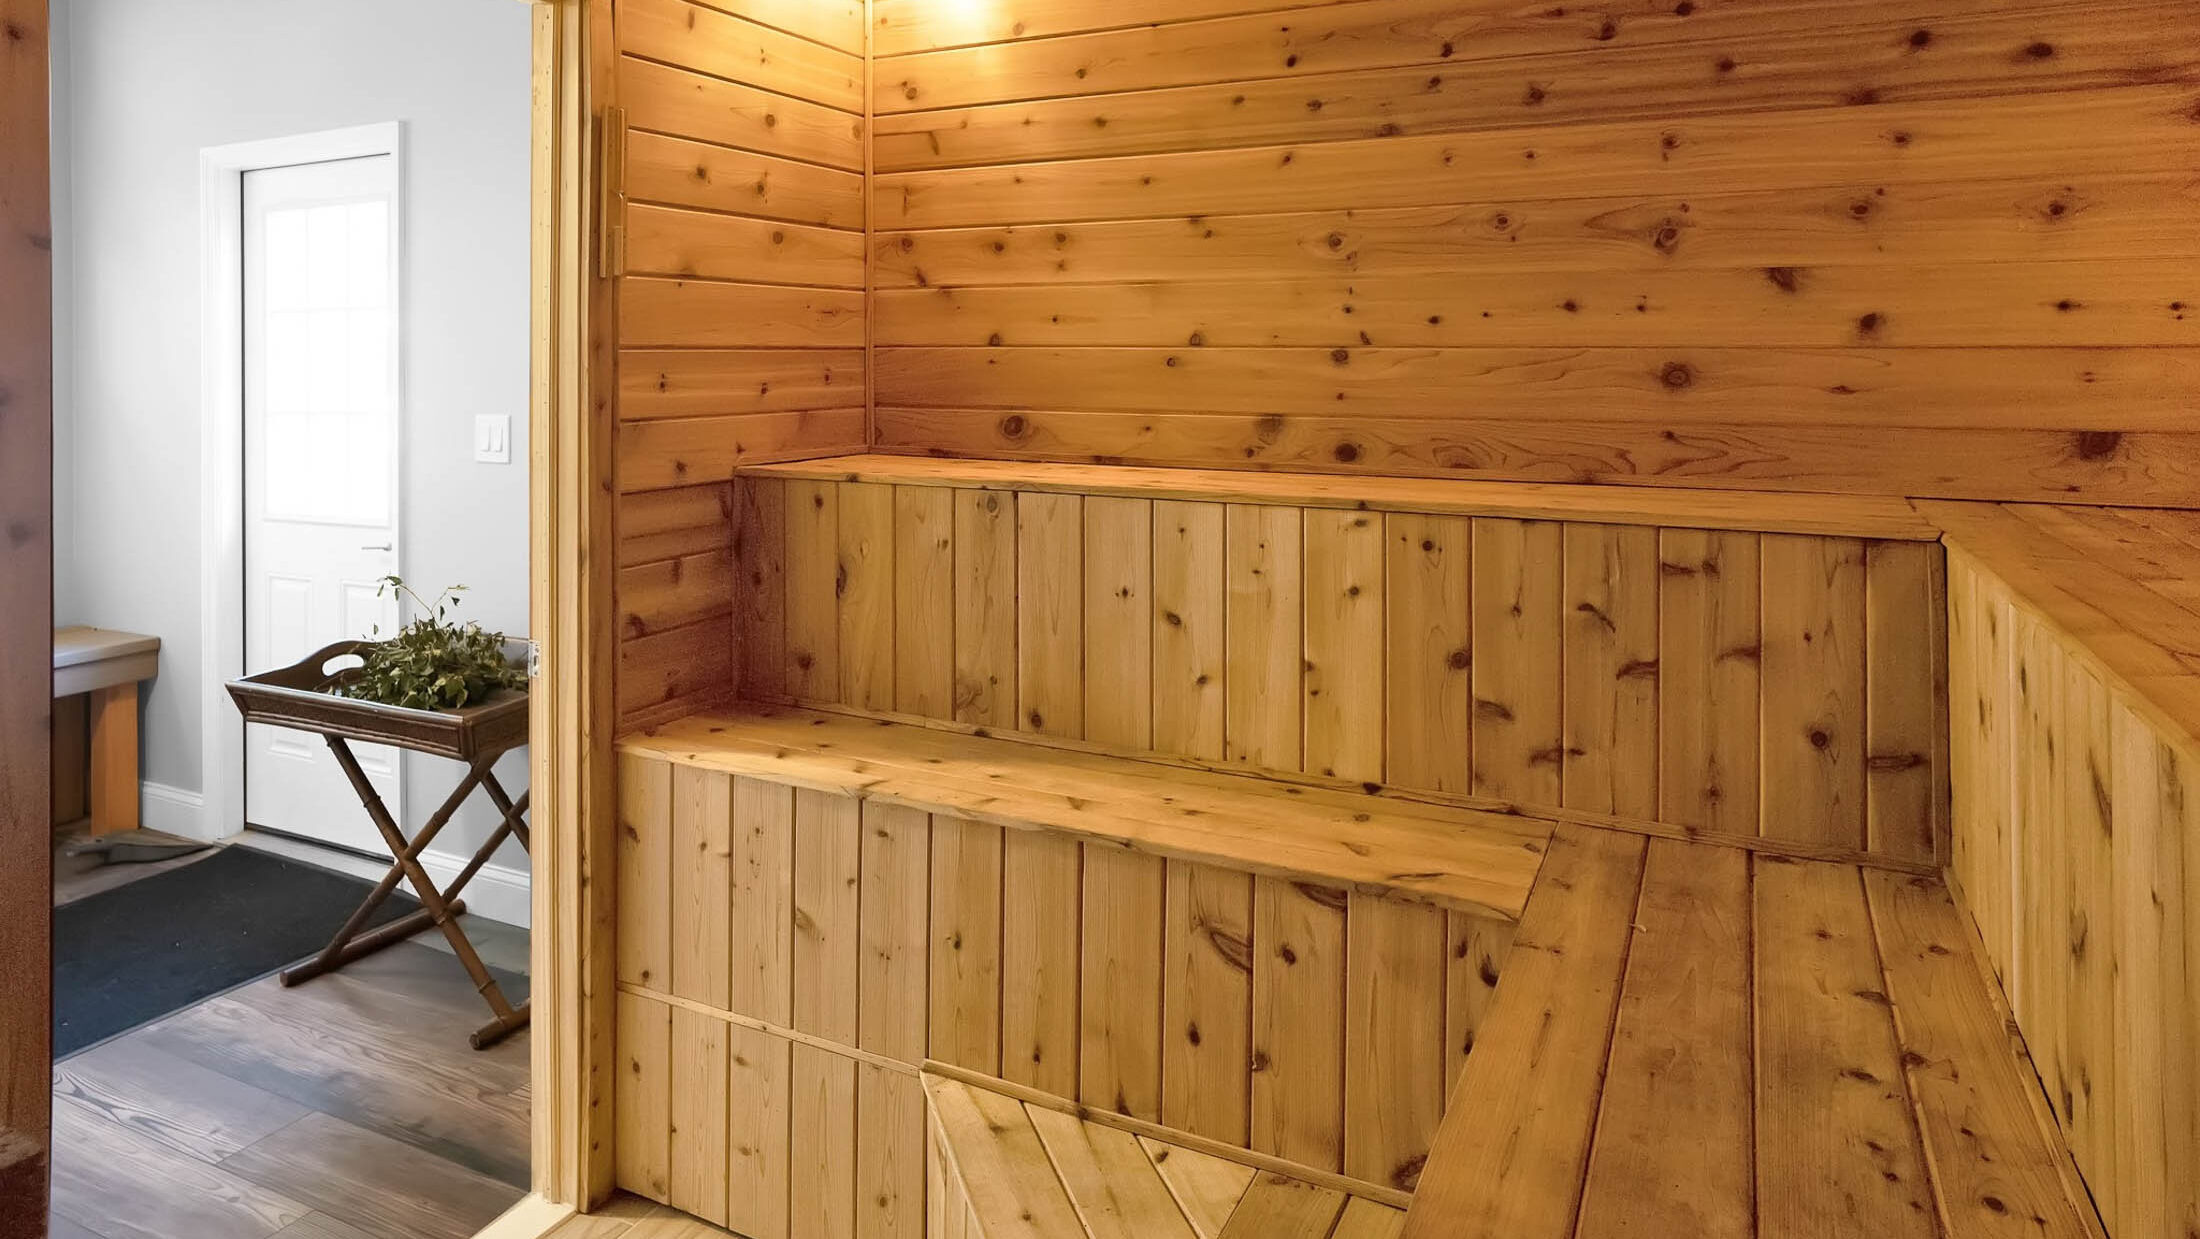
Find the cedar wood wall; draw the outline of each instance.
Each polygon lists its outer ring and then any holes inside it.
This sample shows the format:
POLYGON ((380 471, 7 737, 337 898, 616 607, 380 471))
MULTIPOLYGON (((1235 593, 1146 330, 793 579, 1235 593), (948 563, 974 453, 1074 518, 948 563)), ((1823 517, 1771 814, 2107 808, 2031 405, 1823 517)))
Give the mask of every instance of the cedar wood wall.
POLYGON ((2200 258, 2200 10, 2189 3, 1825 0, 1367 0, 1287 6, 1242 0, 874 0, 875 438, 887 450, 1159 463, 2184 505, 2200 490, 2199 353, 2200 258))
POLYGON ((615 13, 619 52, 611 102, 624 110, 625 127, 607 123, 607 181, 624 192, 623 233, 610 241, 618 282, 617 507, 620 714, 629 722, 676 714, 727 684, 731 673, 730 472, 737 463, 861 451, 865 438, 863 7, 859 0, 738 0, 713 9, 681 0, 618 0, 615 13))
POLYGON ((1510 0, 1362 0, 1268 9, 1243 0, 873 0, 870 30, 857 0, 619 0, 612 185, 623 190, 618 319, 620 712, 629 725, 676 714, 731 684, 731 470, 745 463, 874 449, 1000 457, 2178 505, 2200 494, 2199 353, 2200 213, 2200 11, 2181 1, 2060 4, 1943 0, 1897 9, 1875 0, 1625 0, 1599 10, 1510 0))

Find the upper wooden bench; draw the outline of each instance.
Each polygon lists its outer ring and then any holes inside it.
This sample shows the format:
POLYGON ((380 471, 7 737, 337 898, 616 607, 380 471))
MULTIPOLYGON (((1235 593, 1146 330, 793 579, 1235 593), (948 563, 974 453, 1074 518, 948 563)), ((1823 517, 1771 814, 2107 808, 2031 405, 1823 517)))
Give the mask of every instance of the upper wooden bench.
POLYGON ((758 707, 740 712, 690 716, 620 741, 624 751, 693 766, 1022 828, 1041 827, 1167 857, 1220 864, 1249 872, 1345 886, 1367 893, 1455 908, 1508 921, 1518 919, 1545 851, 1552 824, 1537 819, 1268 781, 1254 777, 1175 768, 1131 759, 1050 749, 913 725, 791 709, 758 707))
POLYGON ((1920 512, 1942 529, 1948 547, 1999 578, 2041 616, 2125 685, 2156 723, 2191 747, 2200 744, 2200 511, 1934 501, 1918 501, 1920 512))
POLYGON ((1500 518, 1858 537, 1902 541, 1933 541, 1940 533, 1907 499, 1889 496, 1784 493, 1680 488, 1308 474, 861 454, 740 467, 736 475, 1006 491, 1042 492, 1500 518))
POLYGON ((1426 1165, 1405 1228, 1407 1239, 1552 1239, 1615 1236, 1853 1235, 1892 1239, 2018 1235, 2070 1239, 2099 1234, 2086 1194, 2055 1131, 2030 1064, 1976 958, 1974 933, 1943 887, 1930 878, 1561 825, 1522 922, 1506 969, 1426 1165))

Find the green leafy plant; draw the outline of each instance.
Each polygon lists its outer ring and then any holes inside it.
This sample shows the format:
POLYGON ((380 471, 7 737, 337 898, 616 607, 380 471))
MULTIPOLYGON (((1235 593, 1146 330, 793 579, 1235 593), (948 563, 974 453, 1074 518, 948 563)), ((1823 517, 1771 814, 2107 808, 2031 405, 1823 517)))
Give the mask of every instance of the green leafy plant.
POLYGON ((477 622, 456 623, 445 618, 459 604, 465 585, 449 586, 430 603, 394 574, 380 579, 377 597, 392 591, 412 600, 422 614, 390 638, 378 641, 362 652, 364 667, 333 690, 348 697, 415 709, 457 709, 482 700, 500 687, 524 687, 526 673, 506 662, 503 633, 484 630, 477 622))

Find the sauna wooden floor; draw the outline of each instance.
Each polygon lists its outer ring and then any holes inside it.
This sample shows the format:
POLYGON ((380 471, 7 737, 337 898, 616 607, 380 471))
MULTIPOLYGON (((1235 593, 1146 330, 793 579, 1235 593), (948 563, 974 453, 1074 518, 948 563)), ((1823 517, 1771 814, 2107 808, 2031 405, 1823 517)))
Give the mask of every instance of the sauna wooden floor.
POLYGON ((1415 1239, 1557 1239, 1656 1234, 1722 1239, 1838 1233, 1889 1239, 1954 1239, 2019 1233, 2044 1239, 2085 1239, 2096 1221, 2047 1110, 2034 1070, 1978 957, 1976 934, 1943 885, 1926 877, 1562 825, 1519 927, 1501 984, 1424 1169, 1405 1233, 1415 1239))
POLYGON ((1392 1239, 1404 1226, 1404 1210, 1329 1182, 1251 1165, 1096 1122, 972 1084, 927 1073, 925 1080, 932 1120, 929 1239, 980 1239, 1008 1234, 1048 1239, 1392 1239))
POLYGON ((56 1064, 52 1235, 61 1239, 466 1239, 521 1197, 528 1179, 528 1035, 524 1032, 483 1053, 469 1049, 465 1035, 484 1016, 478 997, 450 955, 406 942, 293 990, 270 977, 186 1009, 56 1064))

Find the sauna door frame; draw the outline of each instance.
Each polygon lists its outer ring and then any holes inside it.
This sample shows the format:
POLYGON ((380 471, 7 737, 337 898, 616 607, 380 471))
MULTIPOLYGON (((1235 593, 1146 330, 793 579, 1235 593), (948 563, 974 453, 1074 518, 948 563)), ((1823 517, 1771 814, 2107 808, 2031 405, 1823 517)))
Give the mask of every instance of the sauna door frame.
POLYGON ((6 991, 0 1002, 0 1232, 42 1234, 46 1216, 51 1114, 50 989, 51 864, 50 777, 52 610, 52 352, 47 0, 0 0, 0 208, 0 529, 0 647, 0 987, 6 991))
POLYGON ((599 276, 597 236, 605 204, 597 198, 598 115, 611 87, 611 0, 529 0, 533 7, 532 279, 530 441, 530 612, 537 657, 532 688, 530 771, 535 823, 532 890, 532 1198, 491 1231, 502 1237, 541 1234, 570 1208, 593 1209, 612 1193, 615 806, 611 486, 612 282, 599 276))

